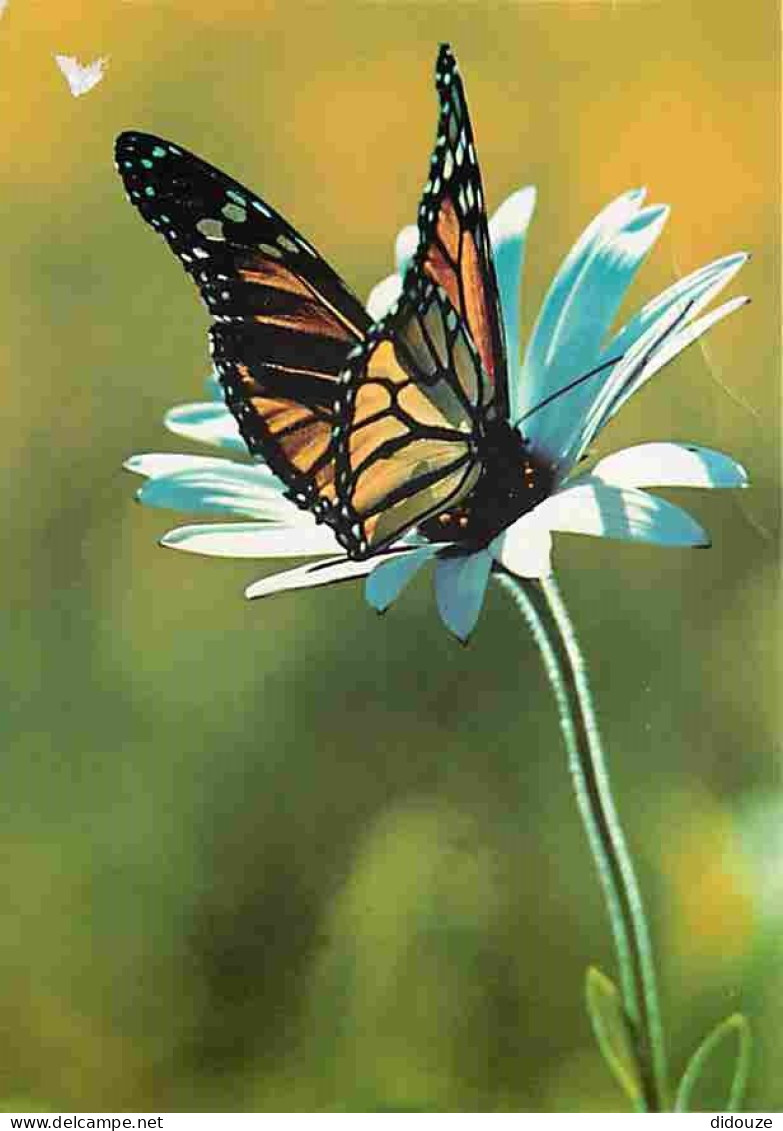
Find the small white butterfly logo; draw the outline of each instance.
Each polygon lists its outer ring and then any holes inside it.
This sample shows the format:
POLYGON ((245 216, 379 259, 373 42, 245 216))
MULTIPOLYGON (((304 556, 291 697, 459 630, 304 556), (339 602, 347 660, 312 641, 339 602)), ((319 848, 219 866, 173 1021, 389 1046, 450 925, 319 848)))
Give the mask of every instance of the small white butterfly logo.
POLYGON ((67 81, 71 92, 76 97, 85 94, 101 81, 104 76, 104 69, 108 61, 108 57, 101 57, 92 62, 82 65, 74 56, 60 55, 54 55, 55 62, 67 81))

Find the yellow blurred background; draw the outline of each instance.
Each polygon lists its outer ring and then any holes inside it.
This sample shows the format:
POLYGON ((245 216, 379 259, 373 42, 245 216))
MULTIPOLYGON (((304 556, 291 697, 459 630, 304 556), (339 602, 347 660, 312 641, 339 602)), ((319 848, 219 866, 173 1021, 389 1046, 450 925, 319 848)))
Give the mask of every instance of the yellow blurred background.
MULTIPOLYGON (((187 449, 159 424, 170 404, 199 398, 208 366, 204 314, 178 264, 127 205, 111 162, 114 134, 130 126, 169 136, 247 183, 293 221, 362 296, 390 269, 394 234, 414 219, 434 131, 433 63, 438 42, 452 42, 465 77, 490 206, 526 182, 539 187, 523 289, 523 324, 529 327, 552 272, 584 226, 607 200, 638 183, 674 207, 668 228, 635 284, 624 312, 709 259, 744 248, 755 255, 738 282, 755 300, 660 375, 602 436, 602 451, 646 439, 692 440, 727 450, 747 466, 754 486, 743 494, 669 492, 711 530, 714 548, 700 554, 561 537, 556 564, 588 656, 621 808, 651 910, 673 1064, 677 1070, 711 1025, 738 1008, 749 1014, 756 1039, 748 1110, 782 1110, 783 802, 780 755, 777 491, 779 411, 779 61, 777 4, 691 2, 381 3, 224 0, 10 0, 0 20, 0 160, 5 273, 2 320, 3 711, 0 1073, 5 1110, 474 1111, 620 1111, 624 1102, 596 1052, 582 1003, 587 964, 615 972, 608 927, 572 799, 553 706, 529 638, 494 591, 469 649, 446 638, 424 578, 379 622, 352 585, 246 605, 240 591, 266 567, 165 554, 154 542, 179 516, 139 509, 119 465, 131 451, 187 449), (105 81, 75 100, 52 58, 110 56, 105 81)), ((704 1108, 725 1106, 726 1061, 703 1086, 704 1108)))

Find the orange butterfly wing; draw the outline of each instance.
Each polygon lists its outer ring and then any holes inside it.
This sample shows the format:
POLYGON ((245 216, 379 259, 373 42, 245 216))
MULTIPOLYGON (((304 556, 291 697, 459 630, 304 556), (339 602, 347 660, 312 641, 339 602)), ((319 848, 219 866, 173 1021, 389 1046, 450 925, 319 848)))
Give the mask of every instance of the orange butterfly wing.
POLYGON ((297 502, 322 516, 334 499, 334 436, 337 379, 350 349, 363 339, 371 321, 360 303, 318 253, 278 213, 243 186, 191 153, 162 139, 136 132, 121 134, 116 143, 116 162, 130 200, 145 220, 163 236, 197 286, 213 320, 210 334, 214 361, 229 406, 251 453, 263 457, 281 478, 297 502))
POLYGON ((458 504, 474 487, 482 471, 476 448, 481 436, 479 409, 481 364, 478 355, 446 294, 427 280, 414 278, 396 308, 370 331, 365 342, 349 354, 341 397, 341 423, 337 444, 337 491, 339 504, 334 513, 337 538, 353 558, 364 558, 386 547, 409 528, 458 504))
POLYGON ((484 194, 464 88, 455 59, 448 45, 441 45, 436 67, 436 83, 440 104, 439 120, 429 176, 419 208, 419 243, 410 271, 426 276, 443 289, 468 330, 478 352, 485 378, 481 401, 487 419, 504 419, 508 412, 508 374, 502 315, 485 208, 484 194))
POLYGON ((385 547, 410 528, 465 504, 483 474, 486 430, 506 420, 508 407, 507 372, 503 327, 480 176, 462 82, 450 49, 443 45, 435 69, 441 110, 429 178, 418 210, 419 244, 404 280, 401 302, 371 331, 366 343, 350 353, 340 396, 337 455, 337 508, 334 515, 337 536, 352 557, 363 558, 385 547))

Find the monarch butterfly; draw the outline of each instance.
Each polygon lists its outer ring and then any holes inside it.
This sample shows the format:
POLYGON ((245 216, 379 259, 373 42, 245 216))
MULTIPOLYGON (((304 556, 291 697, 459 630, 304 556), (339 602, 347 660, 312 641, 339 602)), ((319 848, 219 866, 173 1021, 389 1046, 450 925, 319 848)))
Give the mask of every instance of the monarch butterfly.
POLYGON ((116 164, 132 204, 165 239, 197 285, 213 319, 210 335, 214 363, 228 403, 251 454, 265 458, 296 503, 330 525, 351 558, 362 559, 378 552, 414 526, 428 539, 479 546, 550 493, 554 471, 533 455, 508 420, 508 376, 503 327, 480 174, 462 81, 450 47, 441 45, 436 67, 439 119, 430 172, 418 212, 419 241, 398 302, 383 320, 374 325, 359 301, 313 247, 269 205, 233 179, 182 148, 149 134, 125 131, 116 141, 116 164))

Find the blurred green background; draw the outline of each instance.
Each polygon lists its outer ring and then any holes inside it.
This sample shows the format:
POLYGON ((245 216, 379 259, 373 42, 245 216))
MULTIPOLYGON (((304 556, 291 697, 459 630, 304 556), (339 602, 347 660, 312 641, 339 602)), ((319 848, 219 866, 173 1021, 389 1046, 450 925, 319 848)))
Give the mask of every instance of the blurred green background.
MULTIPOLYGON (((594 213, 617 193, 642 182, 674 212, 624 311, 714 257, 747 247, 755 256, 737 282, 755 301, 662 373, 602 436, 601 451, 648 439, 694 440, 729 451, 748 466, 754 487, 743 494, 669 492, 712 531, 711 552, 670 551, 560 536, 558 571, 590 661, 620 805, 651 912, 675 1068, 715 1021, 738 1008, 749 1013, 757 1040, 747 1109, 783 1110, 783 880, 777 534, 779 243, 778 17, 776 4, 654 3, 327 3, 178 0, 12 0, 0 21, 0 145, 5 272, 2 325, 3 726, 0 1077, 7 1110, 614 1110, 624 1102, 595 1051, 581 997, 588 962, 615 973, 607 923, 571 794, 554 709, 529 637, 494 590, 471 646, 463 650, 440 627, 425 577, 380 621, 352 585, 247 605, 240 591, 267 567, 163 553, 155 539, 182 518, 136 507, 120 462, 133 451, 187 449, 159 424, 168 405, 199 398, 207 370, 206 317, 179 265, 128 206, 112 166, 113 135, 130 126, 168 135, 244 180, 293 220, 362 295, 390 269, 393 235, 414 218, 434 131, 433 61, 439 40, 452 41, 466 79, 490 206, 525 182, 540 188, 525 277, 523 319, 528 328, 552 271, 594 213), (52 53, 111 56, 106 79, 85 98, 71 98, 52 53)), ((701 1094, 704 1106, 724 1106, 720 1071, 701 1094)))

